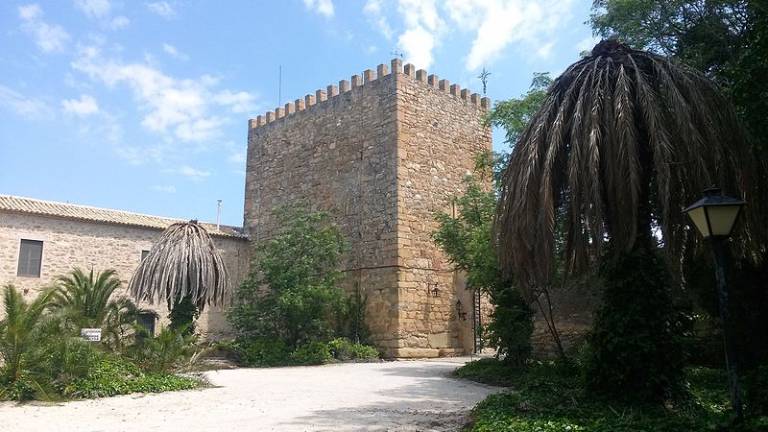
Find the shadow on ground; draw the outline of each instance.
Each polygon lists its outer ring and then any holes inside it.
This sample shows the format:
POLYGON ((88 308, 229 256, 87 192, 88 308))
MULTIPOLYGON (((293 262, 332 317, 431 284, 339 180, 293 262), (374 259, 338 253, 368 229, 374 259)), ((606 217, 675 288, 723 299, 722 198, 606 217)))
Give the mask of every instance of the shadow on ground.
POLYGON ((376 392, 384 401, 335 409, 314 411, 312 414, 295 418, 285 425, 303 425, 315 430, 342 431, 459 431, 468 421, 471 408, 489 394, 496 392, 498 388, 483 385, 451 377, 457 365, 453 363, 437 364, 432 363, 416 367, 411 365, 386 368, 382 373, 387 376, 411 378, 408 384, 385 390, 376 392))

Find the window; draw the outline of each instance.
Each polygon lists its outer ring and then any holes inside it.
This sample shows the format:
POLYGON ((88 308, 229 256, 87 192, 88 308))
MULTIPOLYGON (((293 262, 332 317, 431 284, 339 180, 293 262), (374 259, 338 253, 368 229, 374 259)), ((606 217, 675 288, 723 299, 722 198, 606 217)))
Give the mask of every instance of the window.
POLYGON ((40 277, 42 256, 43 242, 39 241, 22 239, 20 244, 17 276, 40 277))
MULTIPOLYGON (((151 312, 140 312, 137 317, 137 324, 145 329, 146 329, 147 335, 151 337, 154 336, 155 330, 155 325, 156 317, 155 313, 151 312)), ((144 335, 139 334, 139 338, 144 335)))
POLYGON ((148 256, 149 252, 149 250, 142 250, 141 253, 141 261, 142 261, 148 256))

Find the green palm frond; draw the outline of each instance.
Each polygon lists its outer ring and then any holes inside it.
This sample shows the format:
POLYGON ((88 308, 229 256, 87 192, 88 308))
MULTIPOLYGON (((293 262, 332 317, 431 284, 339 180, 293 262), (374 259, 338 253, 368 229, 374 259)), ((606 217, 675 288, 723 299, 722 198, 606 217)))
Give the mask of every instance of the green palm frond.
POLYGON ((567 274, 577 272, 602 253, 608 242, 618 250, 631 249, 639 235, 650 237, 654 231, 668 253, 678 256, 695 241, 681 212, 682 208, 699 198, 702 190, 716 183, 729 194, 741 196, 750 203, 738 239, 742 253, 765 249, 766 228, 759 218, 765 211, 764 165, 752 158, 731 104, 721 94, 715 84, 699 73, 661 56, 631 49, 615 41, 603 41, 594 48, 591 55, 571 65, 549 88, 541 108, 518 139, 502 178, 495 228, 499 243, 499 259, 505 274, 515 276, 530 299, 530 287, 549 284, 557 254, 562 252, 567 274), (562 251, 555 251, 555 226, 564 226, 565 244, 562 251))

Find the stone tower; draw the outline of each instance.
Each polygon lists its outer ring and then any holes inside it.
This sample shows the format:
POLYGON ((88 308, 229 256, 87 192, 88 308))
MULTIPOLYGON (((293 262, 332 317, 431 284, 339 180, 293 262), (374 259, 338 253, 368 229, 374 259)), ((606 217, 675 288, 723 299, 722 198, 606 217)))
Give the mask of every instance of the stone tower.
POLYGON ((366 321, 374 343, 392 357, 422 357, 461 354, 473 350, 472 294, 465 289, 462 275, 455 271, 430 237, 436 226, 434 215, 437 210, 451 211, 450 198, 463 190, 463 178, 473 170, 475 154, 491 150, 491 131, 482 121, 490 101, 408 64, 404 65, 397 59, 391 62, 392 72, 385 65, 330 86, 249 121, 244 227, 253 242, 269 238, 277 229, 271 211, 282 204, 303 200, 314 209, 330 212, 352 248, 343 263, 346 290, 360 290, 366 299, 366 321))

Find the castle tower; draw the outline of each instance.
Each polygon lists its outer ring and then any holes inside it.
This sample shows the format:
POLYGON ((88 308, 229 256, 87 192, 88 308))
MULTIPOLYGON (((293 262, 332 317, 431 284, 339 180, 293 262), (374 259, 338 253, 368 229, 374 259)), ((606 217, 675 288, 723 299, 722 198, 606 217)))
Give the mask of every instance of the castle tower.
POLYGON ((455 271, 430 237, 437 227, 434 212, 451 210, 450 198, 464 189, 463 178, 473 170, 475 154, 491 150, 491 130, 482 123, 490 101, 439 78, 395 59, 390 73, 385 65, 327 87, 249 121, 244 227, 253 242, 270 238, 277 228, 271 212, 284 203, 303 201, 315 209, 331 213, 351 247, 343 265, 346 290, 360 290, 366 299, 366 321, 374 343, 392 357, 425 357, 469 353, 473 348, 472 295, 465 287, 462 275, 455 271))

